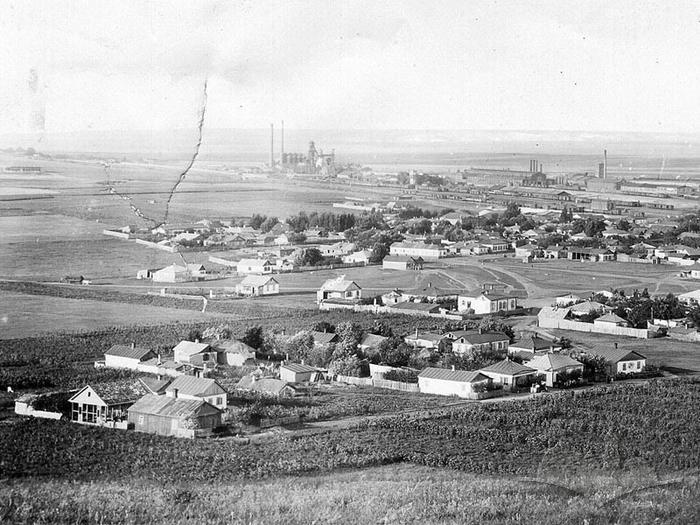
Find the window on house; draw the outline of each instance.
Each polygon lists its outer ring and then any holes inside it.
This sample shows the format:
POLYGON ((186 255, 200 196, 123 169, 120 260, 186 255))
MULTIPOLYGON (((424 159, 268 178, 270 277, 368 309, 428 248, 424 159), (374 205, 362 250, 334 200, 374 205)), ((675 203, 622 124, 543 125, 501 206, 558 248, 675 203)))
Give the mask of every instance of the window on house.
POLYGON ((139 415, 138 419, 138 423, 141 425, 143 425, 145 421, 145 416, 143 415, 139 415))
POLYGON ((208 354, 204 354, 203 357, 203 361, 207 361, 209 360, 209 356, 208 354))
POLYGON ((221 405, 222 403, 222 399, 221 397, 217 397, 216 400, 216 405, 221 405))
POLYGON ((626 363, 623 363, 622 366, 622 370, 625 371, 627 366, 626 363))

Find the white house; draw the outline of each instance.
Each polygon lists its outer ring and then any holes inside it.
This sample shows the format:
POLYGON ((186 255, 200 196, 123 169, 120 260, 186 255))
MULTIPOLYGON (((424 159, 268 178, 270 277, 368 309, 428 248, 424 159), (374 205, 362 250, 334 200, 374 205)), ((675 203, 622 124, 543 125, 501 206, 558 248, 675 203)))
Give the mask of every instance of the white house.
POLYGON ((481 290, 467 295, 460 295, 458 298, 458 310, 461 312, 472 310, 474 314, 479 315, 491 314, 491 313, 512 311, 518 308, 517 301, 517 297, 511 294, 502 293, 492 290, 481 290))
POLYGON ((345 279, 345 275, 342 275, 334 279, 330 279, 325 282, 317 292, 317 302, 320 303, 323 301, 330 299, 337 299, 349 301, 358 301, 361 297, 361 288, 353 281, 345 279))
POLYGON ((678 299, 686 304, 691 305, 695 303, 700 303, 700 290, 696 290, 688 292, 678 295, 678 299))
POLYGON ((426 368, 418 374, 418 383, 420 392, 423 393, 459 397, 466 398, 480 390, 485 389, 493 381, 487 376, 477 371, 471 371, 455 370, 436 368, 426 368))
POLYGON ((82 424, 101 425, 107 425, 111 422, 126 420, 127 416, 127 409, 140 398, 149 392, 140 380, 127 380, 108 383, 89 385, 80 390, 67 401, 71 404, 71 421, 82 424))
POLYGON ((546 386, 552 387, 557 380, 557 374, 576 372, 583 373, 584 365, 578 361, 566 355, 560 354, 546 353, 548 354, 538 355, 534 357, 525 364, 530 367, 545 375, 545 382, 546 386))
POLYGON ((523 335, 520 340, 509 346, 508 353, 511 355, 517 354, 524 358, 527 357, 532 358, 534 355, 544 353, 556 351, 561 349, 561 345, 552 341, 542 338, 535 334, 529 334, 527 335, 523 335))
POLYGON ((274 277, 262 275, 249 275, 244 278, 242 282, 236 285, 236 293, 243 295, 250 296, 275 295, 279 294, 279 283, 274 277))
POLYGON ((152 275, 152 280, 155 282, 167 282, 171 283, 180 282, 184 282, 188 280, 188 272, 186 267, 174 264, 155 271, 152 275))
POLYGON ((243 366, 247 361, 256 359, 256 353, 255 349, 246 344, 241 341, 235 340, 219 340, 212 344, 217 352, 217 363, 224 364, 231 366, 243 366))
POLYGON ((472 351, 489 350, 502 351, 507 352, 510 338, 502 332, 485 332, 478 330, 448 332, 447 337, 452 340, 452 351, 457 354, 465 354, 472 351))
POLYGON ((174 359, 176 362, 193 364, 200 366, 208 366, 215 367, 217 360, 216 351, 210 347, 210 345, 205 343, 186 341, 182 341, 174 347, 174 359))
POLYGON ((535 369, 515 362, 507 358, 502 361, 496 363, 480 370, 480 372, 489 377, 496 383, 501 383, 506 389, 515 390, 519 387, 527 386, 529 382, 538 373, 535 369))
POLYGON ((424 260, 420 257, 394 256, 385 256, 382 262, 382 269, 387 269, 400 270, 404 271, 409 269, 414 270, 419 270, 423 269, 424 260))
POLYGON ((590 354, 604 358, 608 368, 608 373, 612 375, 621 374, 628 374, 642 372, 646 365, 646 357, 635 351, 614 347, 616 348, 600 348, 589 351, 590 354))
POLYGON ((372 250, 360 250, 343 256, 342 259, 343 263, 350 264, 362 264, 367 265, 372 255, 372 250))
POLYGON ((351 253, 355 250, 356 246, 354 243, 344 242, 339 242, 329 245, 319 245, 318 249, 323 256, 332 257, 341 257, 347 255, 351 253))
POLYGON ((390 247, 390 255, 395 256, 421 257, 426 260, 429 259, 434 260, 440 258, 445 257, 447 253, 447 249, 446 247, 434 244, 427 244, 419 242, 395 242, 390 247))
POLYGON ((105 367, 112 368, 120 368, 136 370, 139 364, 150 359, 157 357, 157 354, 152 350, 136 346, 132 343, 130 346, 122 345, 114 345, 105 352, 105 367))
POLYGON ((292 363, 288 362, 280 365, 280 379, 288 383, 297 383, 317 381, 321 376, 320 372, 315 368, 303 363, 292 363))
POLYGON ((174 398, 196 400, 202 400, 222 410, 226 408, 227 404, 227 392, 213 379, 203 378, 186 375, 182 375, 175 378, 165 390, 165 395, 174 398))
POLYGON ((273 266, 268 259, 241 259, 237 264, 237 272, 243 274, 268 274, 273 272, 273 266))
POLYGON ((576 304, 582 301, 581 297, 572 293, 570 293, 565 295, 559 296, 555 298, 556 305, 560 307, 566 307, 571 305, 576 304))

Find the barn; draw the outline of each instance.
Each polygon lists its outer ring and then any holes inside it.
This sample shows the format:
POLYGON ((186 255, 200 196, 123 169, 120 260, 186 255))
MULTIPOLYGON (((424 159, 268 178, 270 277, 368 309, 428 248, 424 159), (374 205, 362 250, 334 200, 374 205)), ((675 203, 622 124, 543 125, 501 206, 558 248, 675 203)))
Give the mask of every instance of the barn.
POLYGON ((156 353, 149 349, 138 347, 133 343, 129 346, 125 345, 114 345, 105 352, 105 366, 111 368, 122 368, 136 370, 140 363, 157 357, 156 353))
POLYGON ((128 422, 137 431, 167 436, 194 438, 210 435, 215 428, 221 425, 221 410, 202 400, 184 399, 150 394, 143 397, 128 409, 128 422))

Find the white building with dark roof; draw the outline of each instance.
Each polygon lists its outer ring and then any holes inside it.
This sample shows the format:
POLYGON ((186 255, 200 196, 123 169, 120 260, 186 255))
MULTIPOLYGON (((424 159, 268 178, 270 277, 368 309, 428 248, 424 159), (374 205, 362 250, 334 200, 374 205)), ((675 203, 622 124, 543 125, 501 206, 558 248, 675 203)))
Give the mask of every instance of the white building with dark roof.
POLYGON ((506 388, 512 390, 516 390, 520 387, 528 386, 530 381, 538 373, 535 369, 515 362, 508 358, 481 369, 480 372, 492 378, 495 383, 500 383, 506 388))
POLYGON ((338 300, 350 302, 357 302, 361 297, 361 287, 351 280, 347 280, 344 275, 339 276, 338 278, 326 280, 317 292, 317 302, 320 303, 327 300, 338 300))

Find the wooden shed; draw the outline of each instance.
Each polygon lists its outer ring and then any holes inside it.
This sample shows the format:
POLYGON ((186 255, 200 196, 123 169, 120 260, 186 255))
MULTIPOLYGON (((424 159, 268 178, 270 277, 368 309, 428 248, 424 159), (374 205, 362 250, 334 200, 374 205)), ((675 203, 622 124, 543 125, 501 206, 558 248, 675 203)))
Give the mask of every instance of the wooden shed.
POLYGON ((221 410, 202 400, 175 398, 150 394, 143 397, 128 409, 128 420, 136 431, 144 432, 167 436, 194 438, 210 435, 215 427, 221 426, 221 410))

